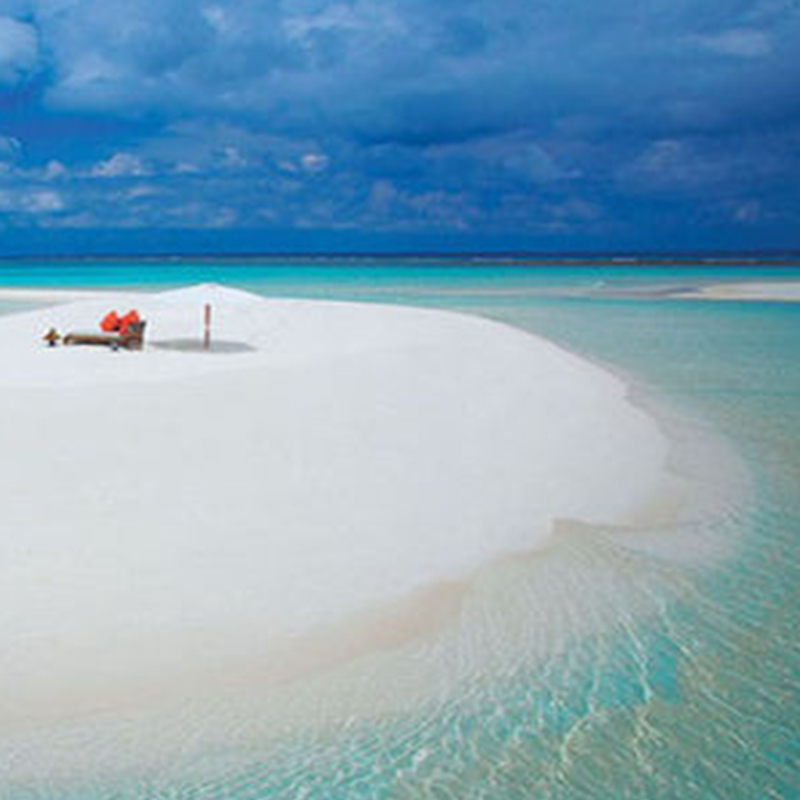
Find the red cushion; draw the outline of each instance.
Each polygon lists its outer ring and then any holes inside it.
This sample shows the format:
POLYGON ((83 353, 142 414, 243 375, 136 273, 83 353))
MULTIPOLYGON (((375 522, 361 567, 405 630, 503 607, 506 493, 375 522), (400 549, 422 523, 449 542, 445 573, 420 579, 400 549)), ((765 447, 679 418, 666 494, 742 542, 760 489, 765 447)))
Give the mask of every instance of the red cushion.
POLYGON ((100 325, 101 329, 105 332, 113 332, 119 330, 121 322, 118 313, 115 311, 111 311, 101 320, 100 325))
POLYGON ((120 319, 120 331, 123 335, 129 333, 131 325, 141 322, 138 311, 134 310, 131 310, 120 319))

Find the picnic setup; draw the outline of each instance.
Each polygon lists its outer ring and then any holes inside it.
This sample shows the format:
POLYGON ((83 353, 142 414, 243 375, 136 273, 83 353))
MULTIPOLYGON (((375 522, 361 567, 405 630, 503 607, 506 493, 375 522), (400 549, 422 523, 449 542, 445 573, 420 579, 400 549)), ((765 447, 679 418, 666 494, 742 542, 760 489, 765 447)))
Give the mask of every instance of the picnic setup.
MULTIPOLYGON (((71 346, 84 345, 106 347, 114 351, 122 349, 139 351, 144 349, 144 334, 148 324, 137 308, 133 308, 123 315, 116 310, 110 310, 98 321, 96 329, 73 329, 64 334, 55 327, 49 327, 41 338, 48 347, 53 348, 59 345, 71 346)), ((252 348, 237 342, 217 341, 212 345, 212 303, 205 302, 202 306, 202 328, 200 337, 164 338, 164 315, 159 316, 158 329, 163 335, 157 340, 149 342, 157 349, 174 350, 189 352, 238 352, 252 348)))
POLYGON ((78 331, 70 332, 62 337, 55 328, 51 328, 43 337, 49 346, 55 346, 60 342, 65 346, 80 345, 106 346, 116 351, 122 348, 130 350, 141 350, 143 346, 146 323, 136 309, 132 309, 122 316, 115 310, 109 311, 102 319, 99 324, 99 331, 92 331, 82 332, 78 331))

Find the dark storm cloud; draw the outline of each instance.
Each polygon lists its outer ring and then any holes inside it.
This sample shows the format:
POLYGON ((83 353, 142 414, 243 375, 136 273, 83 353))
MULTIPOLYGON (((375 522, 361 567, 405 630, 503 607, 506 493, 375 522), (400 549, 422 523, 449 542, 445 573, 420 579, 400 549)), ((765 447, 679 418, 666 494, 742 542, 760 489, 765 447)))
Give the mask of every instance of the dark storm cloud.
POLYGON ((800 36, 797 3, 769 0, 555 2, 510 0, 358 0, 336 3, 313 0, 202 2, 195 0, 13 0, 0 9, 0 191, 20 202, 0 204, 0 224, 64 228, 154 226, 490 231, 537 235, 556 231, 576 246, 607 237, 611 247, 646 220, 654 246, 662 246, 679 227, 707 226, 720 241, 730 237, 797 229, 798 47, 800 36))

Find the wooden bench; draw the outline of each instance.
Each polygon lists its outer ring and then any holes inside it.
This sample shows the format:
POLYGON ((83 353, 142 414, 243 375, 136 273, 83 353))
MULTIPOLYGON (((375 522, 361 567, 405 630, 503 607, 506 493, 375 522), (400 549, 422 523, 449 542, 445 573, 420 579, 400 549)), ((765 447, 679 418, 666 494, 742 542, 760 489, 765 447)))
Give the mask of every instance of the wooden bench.
POLYGON ((82 345, 107 346, 116 351, 121 347, 132 350, 141 350, 143 346, 146 321, 130 324, 129 330, 125 333, 96 333, 70 332, 63 337, 63 345, 82 345))

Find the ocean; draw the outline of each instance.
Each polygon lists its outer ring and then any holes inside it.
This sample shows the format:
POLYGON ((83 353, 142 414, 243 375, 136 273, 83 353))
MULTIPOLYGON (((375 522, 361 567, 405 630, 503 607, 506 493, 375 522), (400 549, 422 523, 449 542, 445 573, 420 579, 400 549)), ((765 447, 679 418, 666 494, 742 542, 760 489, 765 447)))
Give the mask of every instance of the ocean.
MULTIPOLYGON (((213 280, 268 295, 422 305, 479 314, 543 335, 629 378, 637 401, 655 413, 674 445, 672 466, 693 488, 680 512, 653 517, 630 529, 567 528, 546 551, 510 561, 480 576, 455 621, 431 639, 370 656, 312 687, 288 688, 286 708, 228 705, 215 716, 171 721, 187 743, 181 760, 135 767, 124 732, 86 741, 86 756, 95 773, 74 779, 46 772, 25 783, 0 781, 3 800, 83 800, 333 798, 477 799, 560 798, 707 800, 800 797, 800 517, 800 303, 713 301, 668 298, 666 289, 727 281, 800 279, 800 268, 674 267, 564 267, 393 262, 288 262, 145 261, 0 263, 0 286, 161 288, 213 280), (204 725, 219 729, 207 740, 198 729, 204 725)), ((55 749, 66 732, 46 732, 55 749)))

